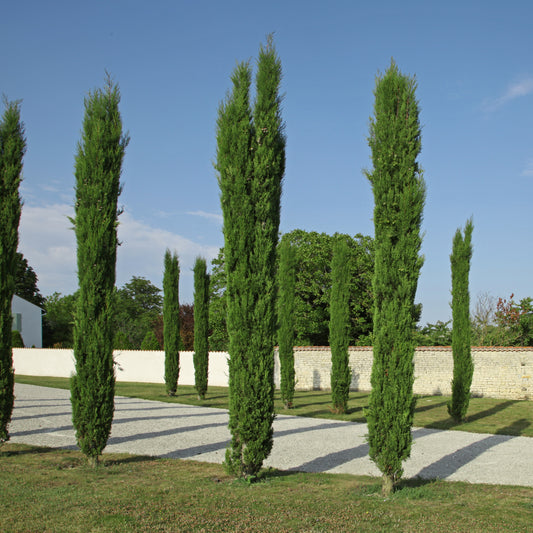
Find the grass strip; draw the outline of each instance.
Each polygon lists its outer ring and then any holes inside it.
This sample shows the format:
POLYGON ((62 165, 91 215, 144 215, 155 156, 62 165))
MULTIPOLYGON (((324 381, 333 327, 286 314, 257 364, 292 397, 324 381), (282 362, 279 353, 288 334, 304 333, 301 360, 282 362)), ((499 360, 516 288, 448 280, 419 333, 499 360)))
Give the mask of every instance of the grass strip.
POLYGON ((123 454, 104 454, 102 466, 91 469, 80 452, 37 447, 7 442, 0 450, 2 493, 0 500, 0 530, 4 532, 46 532, 103 531, 109 532, 242 531, 283 532, 302 531, 372 531, 477 532, 530 531, 533 515, 533 488, 469 484, 454 482, 407 480, 393 496, 385 500, 380 496, 381 484, 378 479, 361 476, 284 472, 271 469, 262 471, 258 482, 251 484, 229 478, 221 465, 173 459, 161 459, 123 454))
MULTIPOLYGON (((471 398, 466 422, 456 423, 448 414, 446 406, 450 398, 446 396, 419 396, 417 401, 413 426, 446 430, 457 430, 480 433, 533 437, 533 401, 525 400, 511 400, 487 398, 471 398)), ((321 418, 366 423, 364 411, 368 406, 369 392, 350 392, 347 413, 340 415, 332 412, 331 395, 329 391, 296 391, 294 401, 295 409, 285 410, 278 389, 275 394, 275 413, 315 418, 321 418)), ((116 395, 140 398, 149 400, 228 409, 228 387, 209 387, 205 401, 199 400, 194 386, 179 385, 176 396, 170 397, 166 394, 164 384, 124 382, 116 382, 116 395)), ((69 378, 15 375, 15 382, 65 389, 69 389, 69 378)))

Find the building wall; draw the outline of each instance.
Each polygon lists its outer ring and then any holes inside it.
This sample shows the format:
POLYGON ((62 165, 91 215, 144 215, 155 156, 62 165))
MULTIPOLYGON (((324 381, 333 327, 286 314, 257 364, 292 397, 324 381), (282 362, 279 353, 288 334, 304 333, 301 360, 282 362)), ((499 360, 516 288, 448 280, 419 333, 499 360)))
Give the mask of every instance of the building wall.
MULTIPOLYGON (((533 399, 533 348, 473 347, 472 351, 474 362, 474 374, 471 390, 473 395, 509 399, 533 399)), ((453 371, 453 360, 451 347, 421 347, 416 349, 414 360, 415 372, 414 393, 419 395, 450 394, 453 371)), ((74 371, 74 360, 72 350, 62 349, 15 349, 13 351, 15 373, 26 375, 69 377, 74 371)), ((164 383, 164 351, 114 351, 117 381, 164 383)), ((295 347, 296 389, 301 390, 330 388, 331 353, 329 347, 295 347)), ((370 379, 372 364, 372 347, 350 347, 349 352, 352 374, 351 390, 371 391, 370 379)), ((228 354, 224 352, 211 352, 209 362, 209 384, 215 386, 228 386, 228 354)), ((179 384, 194 385, 193 352, 181 352, 179 384)), ((279 388, 279 358, 275 353, 275 383, 279 388)))
POLYGON ((42 312, 39 307, 23 299, 14 294, 11 307, 13 318, 13 330, 18 330, 21 334, 25 347, 31 347, 42 348, 42 312))

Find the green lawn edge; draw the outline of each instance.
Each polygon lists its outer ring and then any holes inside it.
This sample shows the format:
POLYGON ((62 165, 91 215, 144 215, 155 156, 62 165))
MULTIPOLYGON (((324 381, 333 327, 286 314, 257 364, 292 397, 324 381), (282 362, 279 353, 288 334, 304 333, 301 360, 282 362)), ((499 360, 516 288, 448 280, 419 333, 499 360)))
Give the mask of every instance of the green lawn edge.
MULTIPOLYGON (((455 423, 448 414, 446 406, 450 398, 446 396, 418 396, 415 411, 414 426, 426 428, 446 430, 457 430, 478 433, 533 437, 533 400, 514 400, 487 398, 471 398, 466 421, 461 423, 455 423)), ((289 410, 284 409, 280 396, 279 389, 275 394, 275 413, 315 418, 320 418, 365 423, 364 411, 368 405, 369 392, 350 392, 347 412, 343 414, 333 414, 331 403, 331 395, 329 391, 295 391, 294 408, 289 410)), ((129 382, 116 382, 115 395, 133 397, 149 400, 228 409, 228 388, 209 386, 206 400, 199 400, 194 386, 178 385, 176 396, 170 397, 166 394, 164 384, 129 382)), ((69 378, 15 375, 15 382, 55 388, 70 389, 69 378)))

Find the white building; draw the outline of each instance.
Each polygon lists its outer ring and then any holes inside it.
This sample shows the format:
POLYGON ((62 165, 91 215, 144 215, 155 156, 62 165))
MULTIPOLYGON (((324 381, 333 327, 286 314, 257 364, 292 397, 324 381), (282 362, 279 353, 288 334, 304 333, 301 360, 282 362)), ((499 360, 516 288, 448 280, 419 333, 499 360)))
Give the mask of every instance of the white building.
POLYGON ((23 299, 14 294, 11 308, 13 319, 13 330, 18 330, 21 334, 25 347, 29 347, 42 348, 42 310, 37 306, 23 299))

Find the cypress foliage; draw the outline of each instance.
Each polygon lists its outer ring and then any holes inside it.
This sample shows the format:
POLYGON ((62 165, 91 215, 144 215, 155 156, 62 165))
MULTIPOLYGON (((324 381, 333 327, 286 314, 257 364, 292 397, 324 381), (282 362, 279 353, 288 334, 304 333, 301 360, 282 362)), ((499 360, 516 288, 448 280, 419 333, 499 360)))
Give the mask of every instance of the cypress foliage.
POLYGON ((334 244, 331 269, 332 287, 331 287, 329 340, 331 349, 332 362, 331 375, 331 387, 333 408, 336 413, 342 413, 346 412, 349 395, 349 391, 351 380, 351 371, 349 367, 349 359, 348 350, 350 335, 350 284, 351 280, 350 263, 350 251, 347 241, 340 236, 334 244))
POLYGON ((471 353, 471 333, 470 312, 469 279, 470 262, 472 255, 472 247, 471 238, 473 230, 473 223, 471 219, 466 222, 463 238, 460 228, 456 231, 453 241, 452 255, 450 255, 452 278, 452 346, 454 366, 452 385, 452 397, 448 405, 448 413, 458 422, 464 420, 469 406, 470 390, 474 368, 471 353))
POLYGON ((5 101, 5 110, 0 123, 0 445, 9 440, 9 433, 8 429, 11 419, 14 402, 14 373, 12 359, 12 325, 11 304, 15 289, 16 255, 18 243, 18 232, 21 210, 21 199, 19 193, 24 154, 26 149, 26 141, 24 135, 24 127, 20 117, 20 108, 18 103, 5 101))
POLYGON ((280 386, 281 398, 285 408, 288 409, 293 407, 295 383, 294 354, 293 350, 294 346, 295 330, 294 326, 295 312, 296 257, 295 250, 288 239, 282 237, 279 248, 279 295, 277 304, 278 324, 278 338, 280 369, 280 386))
POLYGON ((154 331, 150 330, 146 334, 141 344, 140 349, 148 351, 160 351, 160 346, 154 331))
POLYGON ((178 257, 176 253, 172 254, 167 248, 164 258, 164 270, 163 285, 164 297, 163 306, 165 365, 165 376, 166 391, 169 396, 174 396, 176 392, 180 369, 179 362, 180 332, 179 303, 179 274, 180 274, 178 257))
POLYGON ((193 359, 195 371, 195 387, 197 391, 199 399, 204 399, 207 392, 208 384, 208 374, 209 352, 208 344, 209 328, 209 288, 210 280, 207 271, 205 258, 197 257, 194 267, 194 350, 193 359))
POLYGON ((112 83, 108 75, 104 89, 97 89, 85 98, 85 112, 82 135, 75 160, 76 196, 74 226, 77 242, 77 256, 79 289, 74 322, 74 350, 76 374, 71 378, 71 398, 74 424, 78 445, 94 466, 98 463, 98 458, 106 444, 110 433, 114 410, 114 391, 115 379, 113 363, 113 340, 114 292, 117 240, 118 198, 121 190, 120 179, 122 163, 129 137, 123 134, 119 108, 120 96, 118 87, 112 83))
POLYGON ((270 37, 267 46, 260 49, 256 82, 256 100, 252 117, 249 96, 252 71, 248 63, 240 63, 232 75, 233 91, 220 107, 217 125, 217 164, 224 222, 229 346, 230 428, 232 439, 226 454, 226 465, 229 471, 239 476, 255 476, 272 447, 274 410, 274 369, 273 344, 275 329, 275 312, 276 284, 275 267, 280 211, 281 184, 285 165, 285 140, 281 115, 279 91, 281 80, 281 66, 270 37))
POLYGON ((421 133, 418 102, 415 95, 416 84, 415 79, 402 74, 392 60, 390 69, 376 79, 374 114, 370 124, 369 144, 372 152, 373 170, 366 174, 372 185, 375 202, 374 214, 375 236, 375 268, 373 282, 374 302, 372 390, 367 415, 369 433, 370 455, 383 474, 383 494, 389 494, 403 473, 402 461, 409 457, 412 439, 411 432, 415 402, 412 391, 414 376, 413 358, 415 346, 414 335, 417 311, 414 302, 418 279, 423 260, 419 253, 422 239, 420 233, 425 197, 425 184, 417 160, 421 147, 421 133))

